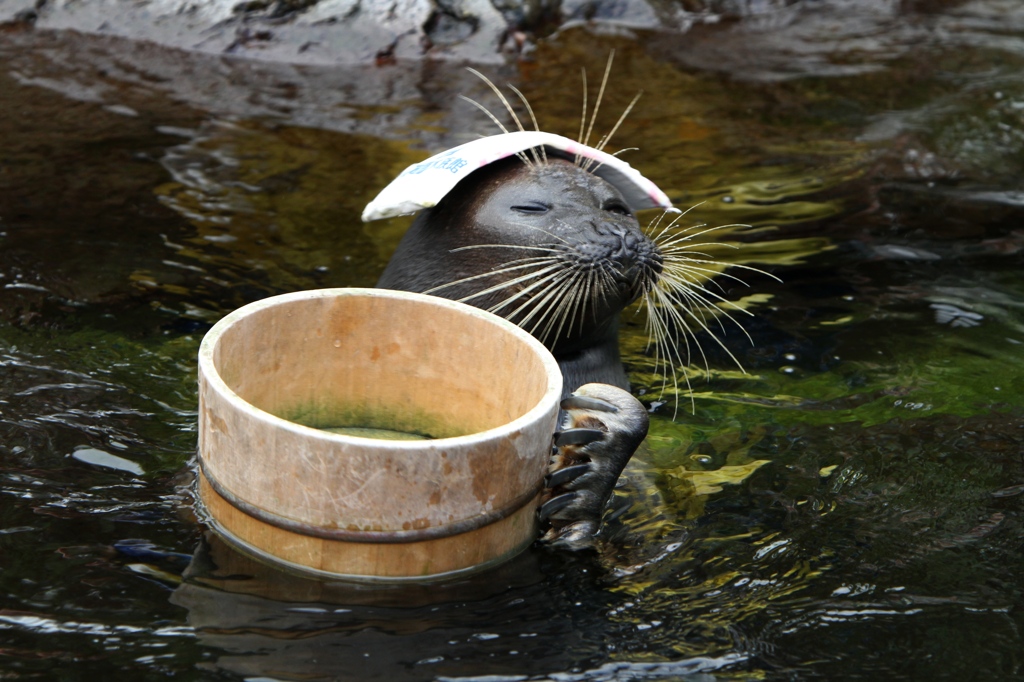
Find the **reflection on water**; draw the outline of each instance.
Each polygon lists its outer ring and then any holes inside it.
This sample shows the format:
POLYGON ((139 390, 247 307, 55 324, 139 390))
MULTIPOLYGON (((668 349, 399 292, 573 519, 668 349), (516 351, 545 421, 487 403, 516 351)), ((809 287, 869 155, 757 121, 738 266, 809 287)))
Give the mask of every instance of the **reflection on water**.
POLYGON ((73 668, 84 677, 219 679, 661 679, 1021 677, 1024 477, 1024 295, 1020 144, 1024 124, 1021 14, 1004 2, 894 4, 784 3, 758 21, 724 21, 666 46, 665 37, 571 28, 539 45, 531 60, 490 74, 521 87, 548 130, 574 135, 580 121, 579 66, 600 74, 609 48, 618 52, 605 110, 610 124, 641 86, 646 93, 615 139, 640 149, 625 157, 690 211, 681 225, 733 226, 705 234, 699 251, 782 278, 736 268, 711 282, 745 331, 723 317, 719 344, 701 334, 704 358, 687 371, 692 390, 674 389, 648 350, 641 312, 624 316, 623 351, 636 391, 653 409, 651 433, 612 500, 601 553, 577 558, 534 548, 497 571, 449 585, 376 588, 318 582, 272 570, 219 543, 191 515, 188 468, 195 446, 195 354, 204 329, 231 308, 274 293, 327 286, 372 285, 409 221, 363 226, 357 217, 366 201, 404 165, 492 128, 455 94, 487 99, 482 85, 449 65, 340 70, 255 66, 180 55, 187 79, 160 50, 77 36, 16 35, 0 46, 0 442, 0 667, 14 680, 73 668))

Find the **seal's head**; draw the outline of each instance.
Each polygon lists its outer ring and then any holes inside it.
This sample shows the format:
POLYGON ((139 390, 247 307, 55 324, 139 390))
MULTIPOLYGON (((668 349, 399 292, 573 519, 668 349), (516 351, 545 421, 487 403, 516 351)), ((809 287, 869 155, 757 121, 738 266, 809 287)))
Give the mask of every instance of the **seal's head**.
POLYGON ((661 272, 661 257, 656 246, 645 236, 623 195, 607 181, 562 158, 549 157, 546 162, 525 164, 514 156, 475 171, 459 183, 437 206, 421 213, 398 248, 378 286, 426 292, 466 302, 504 316, 533 333, 557 355, 579 351, 615 337, 618 313, 654 286, 661 272))

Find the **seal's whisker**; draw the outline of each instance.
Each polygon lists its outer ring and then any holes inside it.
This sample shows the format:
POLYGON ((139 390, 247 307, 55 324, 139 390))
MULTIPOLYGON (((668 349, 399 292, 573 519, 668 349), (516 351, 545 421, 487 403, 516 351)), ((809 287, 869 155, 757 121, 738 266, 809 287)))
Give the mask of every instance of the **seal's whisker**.
MULTIPOLYGON (((607 280, 605 273, 596 270, 594 273, 593 285, 592 286, 597 288, 598 291, 604 291, 602 286, 607 280)), ((597 307, 598 299, 597 295, 591 297, 590 301, 591 305, 591 313, 594 318, 598 317, 597 307)))
MULTIPOLYGON (((747 373, 739 360, 718 336, 714 334, 701 318, 696 316, 688 309, 687 312, 691 313, 690 318, 708 334, 711 338, 730 358, 742 372, 747 373)), ((732 320, 747 337, 753 343, 749 335, 743 327, 726 313, 722 312, 732 320)), ((705 360, 705 369, 710 372, 706 357, 701 346, 697 342, 697 346, 705 360)))
POLYGON ((575 327, 579 325, 579 331, 583 332, 583 312, 586 300, 594 291, 594 273, 592 269, 588 269, 577 278, 577 284, 572 292, 571 303, 563 314, 563 318, 555 338, 561 333, 561 328, 567 319, 569 324, 565 337, 571 337, 575 327))
MULTIPOLYGON (((572 291, 576 288, 580 270, 566 271, 565 275, 556 282, 552 282, 545 290, 538 295, 539 299, 537 307, 520 321, 521 326, 527 324, 538 312, 542 313, 530 330, 531 334, 535 332, 546 319, 554 320, 565 306, 568 298, 565 294, 572 291), (553 300, 558 300, 558 305, 550 305, 553 300)), ((548 330, 541 338, 547 339, 548 330)))
POLYGON ((486 76, 477 70, 471 67, 466 67, 468 71, 483 81, 499 99, 509 113, 516 125, 519 131, 526 131, 515 111, 499 88, 486 76))
POLYGON ((555 256, 546 255, 544 256, 533 256, 510 261, 500 268, 496 267, 491 271, 492 274, 502 271, 504 267, 512 265, 529 264, 536 265, 560 263, 560 259, 555 256))
MULTIPOLYGON (((658 310, 659 302, 664 294, 657 289, 644 295, 644 304, 649 311, 647 319, 648 350, 653 339, 654 343, 654 362, 656 368, 663 366, 668 368, 668 372, 662 375, 662 395, 667 387, 669 375, 671 376, 673 390, 678 394, 679 377, 676 366, 688 366, 691 353, 688 338, 684 340, 686 352, 685 363, 681 353, 673 351, 668 327, 658 310)), ((691 410, 695 412, 695 401, 688 372, 682 371, 682 375, 691 400, 691 410)), ((673 420, 678 415, 678 399, 674 405, 673 420)))
MULTIPOLYGON (((647 347, 648 351, 652 342, 656 343, 655 352, 657 353, 662 345, 664 340, 669 336, 669 330, 666 322, 661 313, 659 307, 665 305, 664 293, 658 290, 655 290, 644 296, 644 304, 650 313, 647 318, 648 340, 647 347)), ((665 348, 666 354, 669 349, 665 348)))
POLYGON ((687 236, 677 235, 669 237, 663 237, 658 240, 653 240, 661 253, 666 257, 675 257, 681 259, 689 259, 696 255, 711 259, 715 258, 709 254, 694 250, 715 246, 728 249, 739 250, 743 244, 731 243, 727 242, 693 241, 693 238, 712 231, 718 228, 714 228, 703 231, 698 235, 687 236))
POLYGON ((596 122, 597 115, 601 105, 616 51, 612 50, 607 61, 605 70, 593 112, 591 114, 590 122, 583 140, 581 140, 581 144, 585 146, 589 146, 589 140, 594 126, 596 122))
MULTIPOLYGON (((537 323, 532 331, 536 331, 545 320, 547 321, 540 334, 540 338, 548 339, 557 320, 564 317, 567 306, 568 294, 572 294, 577 288, 577 281, 580 273, 576 270, 567 278, 559 282, 556 287, 552 287, 545 295, 552 297, 557 296, 557 302, 545 310, 544 314, 537 319, 537 323)), ((555 335, 556 340, 561 329, 555 335)))
POLYGON ((573 311, 571 302, 577 300, 582 291, 580 284, 581 271, 575 271, 573 275, 560 289, 563 294, 555 307, 539 320, 538 324, 546 317, 548 321, 541 333, 541 338, 558 340, 567 319, 571 322, 566 336, 571 336, 573 311), (558 326, 552 338, 551 332, 556 322, 558 326))
MULTIPOLYGON (((663 354, 660 357, 662 363, 668 366, 671 370, 669 375, 663 377, 661 389, 662 396, 667 388, 669 376, 671 377, 672 389, 676 396, 676 400, 673 403, 673 408, 672 419, 675 420, 678 415, 679 405, 678 397, 679 389, 679 376, 683 376, 683 381, 691 403, 691 412, 695 414, 695 399, 689 373, 682 371, 677 371, 676 364, 682 365, 682 360, 678 358, 673 359, 670 353, 668 340, 667 339, 662 342, 660 349, 663 354)), ((689 348, 687 348, 687 357, 690 353, 689 348)), ((689 358, 686 363, 689 364, 689 358)), ((658 358, 657 351, 656 358, 658 358)))
POLYGON ((662 264, 662 271, 688 286, 701 287, 712 285, 724 294, 726 290, 718 278, 728 279, 748 287, 748 283, 739 277, 723 270, 726 264, 712 260, 707 261, 699 259, 665 259, 662 264), (700 267, 704 262, 713 267, 700 267))
MULTIPOLYGON (((678 292, 684 301, 677 298, 670 292, 662 292, 666 294, 665 300, 673 305, 673 310, 678 309, 684 310, 691 318, 695 320, 699 319, 704 325, 708 325, 708 314, 710 310, 714 306, 687 292, 678 292)), ((716 318, 721 331, 725 331, 723 323, 716 318)))
POLYGON ((738 311, 753 317, 753 313, 738 306, 733 302, 714 292, 702 286, 678 279, 672 282, 672 276, 664 278, 665 284, 671 287, 671 289, 665 289, 666 293, 675 292, 691 300, 697 301, 708 306, 714 307, 732 319, 728 312, 723 309, 714 301, 705 298, 704 294, 738 311))
MULTIPOLYGON (((520 90, 510 83, 507 83, 508 87, 518 96, 529 114, 534 126, 535 131, 540 132, 539 124, 532 107, 526 97, 520 90)), ((537 147, 544 165, 548 162, 546 151, 543 145, 537 147)))
POLYGON ((490 277, 512 271, 519 270, 549 262, 557 262, 551 256, 539 256, 515 260, 487 271, 455 280, 430 289, 422 293, 431 293, 437 290, 445 288, 471 281, 490 277))
MULTIPOLYGON (((688 367, 693 363, 693 356, 691 341, 701 356, 705 367, 708 365, 706 357, 691 328, 680 315, 674 320, 675 328, 669 327, 668 319, 662 321, 661 334, 655 346, 655 360, 661 362, 668 367, 671 375, 673 389, 678 391, 678 374, 681 373, 684 377, 687 388, 690 392, 692 401, 692 385, 689 377, 689 373, 685 371, 677 372, 676 367, 688 367)), ((668 376, 663 374, 662 383, 662 394, 664 394, 668 381, 668 376)), ((672 313, 677 312, 669 308, 672 313)))
MULTIPOLYGON (((467 70, 475 75, 483 81, 494 93, 505 107, 520 131, 525 133, 525 128, 510 103, 498 87, 488 78, 483 74, 475 69, 467 66, 467 70)), ((531 147, 530 152, 536 165, 541 165, 541 160, 536 147, 531 147)), ((534 115, 527 102, 527 107, 530 111, 531 116, 534 115)), ((525 98, 521 94, 516 91, 519 95, 525 102, 525 98)), ((535 117, 533 123, 537 124, 535 117)), ((510 85, 514 91, 516 89, 510 85)))
POLYGON ((514 110, 499 88, 486 76, 479 71, 471 67, 466 67, 469 72, 476 76, 484 82, 500 100, 507 110, 520 131, 525 130, 514 110))
POLYGON ((669 225, 660 234, 655 237, 649 237, 658 247, 660 251, 664 252, 679 248, 680 244, 692 241, 692 236, 677 232, 668 233, 673 226, 669 225))
MULTIPOLYGON (((507 87, 513 91, 518 97, 526 109, 534 126, 535 131, 540 132, 539 124, 532 108, 524 94, 520 90, 510 83, 506 83, 507 87)), ((509 110, 515 118, 515 112, 509 106, 509 110)), ((524 128, 520 123, 520 130, 524 130, 524 128)), ((505 101, 503 96, 501 100, 505 101)), ((520 119, 516 118, 517 122, 520 119)))
MULTIPOLYGON (((679 242, 690 241, 705 234, 728 228, 743 227, 748 227, 747 225, 735 224, 720 225, 701 230, 700 232, 694 233, 689 232, 692 230, 706 227, 706 223, 700 223, 687 228, 681 228, 678 233, 673 234, 661 241, 664 230, 658 237, 653 239, 661 248, 674 246, 679 242)), ((722 245, 738 248, 738 246, 729 244, 722 245)))
POLYGON ((644 295, 650 292, 650 290, 658 286, 658 280, 660 279, 663 268, 663 262, 660 267, 655 265, 655 263, 651 262, 642 264, 642 275, 640 279, 641 286, 639 291, 640 295, 644 295))
POLYGON ((544 276, 558 268, 555 264, 551 266, 524 274, 510 280, 504 281, 482 290, 462 298, 458 301, 464 302, 485 296, 535 279, 544 276))
MULTIPOLYGON (((644 230, 645 234, 656 243, 667 232, 678 224, 680 220, 684 217, 691 211, 705 202, 700 202, 675 215, 656 235, 652 233, 661 223, 665 215, 669 215, 669 211, 663 211, 648 228, 644 230)), ((683 230, 684 234, 687 231, 683 230)))
MULTIPOLYGON (((475 106, 488 116, 499 128, 506 135, 509 131, 493 113, 482 104, 460 93, 458 97, 467 102, 475 106)), ((517 152, 515 155, 526 165, 532 168, 534 163, 522 152, 517 152)))
POLYGON ((743 281, 731 275, 712 270, 708 270, 707 275, 695 268, 685 268, 677 265, 666 268, 669 272, 666 276, 666 280, 673 277, 677 283, 675 286, 690 288, 701 288, 709 286, 714 286, 720 293, 725 294, 725 289, 715 276, 721 274, 723 277, 735 279, 746 286, 750 286, 743 281))
POLYGON ((719 336, 727 331, 729 323, 734 325, 753 343, 751 336, 731 311, 738 311, 751 316, 755 314, 724 297, 726 292, 721 278, 727 278, 744 286, 750 286, 743 278, 724 270, 733 268, 763 274, 776 279, 774 275, 752 266, 723 261, 707 252, 709 246, 739 249, 741 244, 707 241, 706 235, 733 228, 749 228, 749 225, 737 223, 711 226, 701 222, 683 227, 681 220, 704 202, 699 202, 667 220, 667 211, 659 214, 643 231, 656 246, 661 258, 661 266, 654 279, 655 285, 643 293, 641 308, 646 311, 647 352, 653 354, 655 371, 661 375, 663 392, 670 381, 674 390, 679 391, 680 373, 690 394, 691 409, 696 407, 689 373, 685 368, 693 361, 699 361, 709 373, 709 360, 696 333, 706 333, 721 347, 736 366, 745 371, 736 356, 719 336))
MULTIPOLYGON (((581 271, 575 272, 568 291, 562 297, 557 310, 558 328, 552 338, 556 341, 561 334, 566 322, 570 322, 566 333, 566 337, 570 337, 577 320, 582 327, 582 321, 577 314, 582 299, 588 292, 587 286, 589 281, 589 268, 587 272, 581 271)), ((555 319, 552 314, 549 328, 555 319)), ((547 330, 546 334, 551 332, 547 330)))
POLYGON ((540 258, 536 259, 528 259, 532 262, 526 262, 513 265, 509 265, 482 273, 461 278, 429 289, 421 293, 430 294, 452 287, 476 280, 488 278, 492 278, 497 275, 542 265, 546 262, 553 261, 549 258, 540 258))
MULTIPOLYGON (((710 254, 698 251, 694 251, 693 249, 711 246, 709 242, 701 242, 692 244, 674 245, 666 249, 661 249, 664 255, 666 253, 670 255, 685 259, 695 255, 710 259, 714 258, 710 254)), ((740 245, 720 242, 713 245, 715 246, 738 250, 740 245)))
POLYGON ((654 233, 658 228, 664 218, 669 213, 666 211, 662 211, 647 227, 643 229, 644 233, 653 241, 657 242, 657 238, 674 225, 679 218, 678 216, 672 220, 656 235, 654 233))
POLYGON ((488 116, 501 130, 505 134, 509 133, 508 129, 501 122, 487 107, 473 99, 459 93, 458 97, 463 100, 475 106, 488 116))
MULTIPOLYGON (((596 304, 598 296, 597 293, 593 293, 580 301, 579 308, 580 313, 578 317, 581 334, 583 331, 583 318, 587 300, 591 301, 591 308, 593 316, 597 317, 596 304)), ((601 292, 600 283, 598 276, 593 270, 588 270, 586 281, 584 288, 585 292, 601 292)), ((571 326, 568 334, 572 333, 571 326)))
MULTIPOLYGON (((536 294, 538 296, 549 288, 568 276, 561 267, 552 267, 553 272, 549 271, 540 279, 530 284, 519 291, 515 292, 502 301, 488 309, 491 312, 496 312, 507 307, 521 298, 530 296, 538 287, 543 287, 540 293, 536 294)), ((522 311, 531 302, 532 298, 528 298, 527 301, 511 313, 503 316, 510 319, 515 315, 522 311)))
MULTIPOLYGON (((535 297, 521 304, 509 317, 521 314, 532 302, 537 305, 516 323, 523 328, 539 313, 542 313, 541 319, 550 312, 548 304, 555 294, 563 290, 567 285, 567 280, 571 280, 573 273, 563 270, 551 278, 542 291, 538 292, 535 297)), ((529 330, 532 334, 537 325, 529 330)))
POLYGON ((491 312, 497 312, 517 299, 536 289, 555 276, 561 269, 561 265, 549 265, 548 267, 521 275, 513 280, 495 285, 458 300, 463 301, 484 296, 520 285, 525 282, 531 283, 524 288, 514 293, 488 309, 491 312), (536 282, 529 282, 535 279, 536 282))
POLYGON ((539 334, 538 330, 545 319, 557 314, 558 308, 550 305, 551 301, 557 298, 564 298, 564 292, 572 286, 572 277, 568 275, 566 277, 546 289, 540 294, 541 298, 537 302, 537 306, 524 317, 517 322, 518 325, 544 342, 548 341, 547 334, 539 334), (526 325, 537 316, 536 321, 528 329, 526 325))
POLYGON ((595 270, 598 277, 598 282, 602 287, 601 291, 603 297, 605 296, 607 291, 616 287, 615 278, 615 273, 611 267, 606 263, 604 266, 595 270))
MULTIPOLYGON (((595 148, 601 152, 611 139, 643 94, 642 90, 635 95, 633 99, 623 112, 609 133, 603 137, 595 148)), ((591 169, 590 165, 584 168, 590 172, 594 172, 604 164, 599 164, 591 169)))
MULTIPOLYGON (((588 110, 588 85, 585 67, 581 69, 583 98, 582 107, 582 112, 580 122, 580 129, 577 141, 582 143, 588 110)), ((574 156, 574 165, 579 166, 583 156, 578 152, 574 156)))
MULTIPOLYGON (((663 265, 663 269, 669 270, 682 276, 689 272, 705 273, 709 276, 703 279, 709 279, 710 277, 719 276, 730 279, 738 283, 748 287, 750 286, 746 281, 732 274, 709 268, 703 268, 680 262, 669 262, 663 265)), ((701 281, 694 275, 692 280, 695 285, 701 281)), ((719 264, 717 261, 691 261, 696 263, 707 262, 719 264)), ((711 280, 717 286, 721 289, 721 285, 711 280)))
POLYGON ((597 318, 597 303, 601 300, 608 298, 608 292, 616 289, 616 282, 615 275, 607 265, 605 267, 595 268, 593 271, 595 276, 593 282, 594 290, 594 294, 591 298, 592 308, 592 314, 597 318))
MULTIPOLYGON (((672 349, 668 342, 670 331, 666 320, 662 316, 660 307, 666 305, 662 292, 654 291, 643 300, 649 312, 647 322, 648 342, 647 347, 649 351, 652 341, 655 346, 655 366, 658 367, 663 360, 674 374, 676 363, 684 365, 682 354, 672 349)), ((687 341, 686 365, 688 364, 690 354, 687 341)))
MULTIPOLYGON (((703 252, 680 248, 675 248, 667 250, 661 250, 663 259, 670 263, 677 263, 682 264, 690 262, 699 262, 704 261, 725 264, 715 260, 710 254, 703 252)), ((708 246, 707 242, 692 246, 708 246)))
POLYGON ((478 244, 474 245, 469 245, 449 250, 452 253, 469 250, 484 248, 499 248, 518 249, 532 251, 538 251, 552 253, 559 253, 558 250, 552 247, 545 247, 529 246, 510 244, 478 244))
MULTIPOLYGON (((557 263, 561 261, 559 257, 559 252, 553 251, 552 253, 538 256, 527 256, 509 261, 504 265, 502 267, 509 265, 524 263, 557 263)), ((492 271, 493 272, 500 269, 499 267, 495 267, 492 271)))
POLYGON ((676 280, 669 276, 659 283, 660 300, 674 308, 685 308, 690 315, 699 315, 703 318, 707 304, 697 295, 693 288, 688 282, 676 280))
MULTIPOLYGON (((712 232, 719 228, 709 228, 708 230, 697 233, 690 233, 693 228, 703 228, 707 225, 702 223, 688 228, 680 228, 670 225, 669 228, 675 228, 673 232, 664 231, 657 237, 653 239, 658 245, 662 249, 676 248, 680 245, 693 241, 707 232, 712 232)), ((696 242, 702 244, 706 242, 696 242)))
MULTIPOLYGON (((753 345, 753 340, 742 324, 727 311, 713 301, 701 295, 699 291, 692 287, 685 287, 673 291, 681 296, 695 304, 691 306, 680 306, 696 321, 705 319, 703 315, 705 311, 715 310, 734 324, 747 338, 753 345)), ((713 293, 703 290, 711 296, 718 299, 736 310, 752 315, 749 311, 744 310, 733 303, 713 293)), ((714 335, 706 324, 701 323, 702 327, 724 348, 723 342, 714 335)), ((725 333, 725 326, 721 319, 717 319, 720 329, 725 333)), ((742 368, 738 361, 736 364, 742 368)))
MULTIPOLYGON (((780 282, 783 280, 771 273, 758 268, 737 263, 728 263, 728 267, 746 270, 758 274, 763 275, 780 282)), ((721 261, 710 259, 706 260, 702 259, 691 259, 687 258, 686 260, 696 263, 719 265, 726 264, 721 261)), ((726 274, 724 273, 716 273, 717 274, 726 274)), ((730 277, 732 275, 724 275, 730 277)))
POLYGON ((585 274, 581 271, 575 279, 576 284, 569 298, 564 299, 571 302, 562 313, 560 322, 554 338, 558 339, 566 320, 570 323, 566 333, 566 337, 571 337, 575 325, 578 321, 582 330, 582 317, 578 314, 585 297, 592 289, 593 271, 588 268, 585 274))
MULTIPOLYGON (((554 233, 534 225, 519 221, 509 222, 511 224, 538 231, 551 237, 569 246, 569 242, 564 238, 554 233)), ((559 220, 558 222, 563 225, 568 226, 568 224, 563 220, 559 220)))
MULTIPOLYGON (((665 339, 670 342, 675 340, 677 346, 681 336, 687 350, 687 360, 690 360, 689 343, 691 339, 701 356, 706 371, 710 371, 708 360, 700 343, 696 341, 696 337, 684 314, 688 315, 697 325, 706 331, 720 344, 722 343, 708 328, 704 322, 699 318, 689 306, 683 307, 682 312, 677 305, 671 305, 672 301, 666 297, 661 300, 667 304, 660 308, 676 326, 675 334, 670 329, 665 339)), ((726 352, 732 356, 731 352, 726 348, 726 352)))
MULTIPOLYGON (((647 312, 648 353, 653 350, 654 368, 660 368, 663 393, 671 379, 673 390, 678 392, 680 373, 690 394, 691 410, 696 408, 689 373, 676 368, 689 366, 695 349, 706 371, 710 372, 708 358, 696 335, 697 330, 706 333, 728 356, 735 365, 745 372, 741 362, 712 329, 711 312, 721 334, 726 331, 725 324, 730 321, 753 343, 751 336, 742 325, 723 305, 751 316, 752 313, 704 286, 719 274, 746 285, 742 279, 714 268, 726 264, 700 253, 688 250, 687 245, 671 244, 700 235, 671 235, 667 240, 662 237, 678 222, 677 218, 661 229, 657 236, 663 259, 661 271, 655 286, 644 293, 642 303, 647 312), (670 242, 669 249, 663 245, 670 242)), ((735 264, 731 266, 773 276, 756 268, 735 264)), ((655 231, 661 223, 660 217, 647 232, 655 231)), ((700 234, 724 227, 701 230, 700 234)))

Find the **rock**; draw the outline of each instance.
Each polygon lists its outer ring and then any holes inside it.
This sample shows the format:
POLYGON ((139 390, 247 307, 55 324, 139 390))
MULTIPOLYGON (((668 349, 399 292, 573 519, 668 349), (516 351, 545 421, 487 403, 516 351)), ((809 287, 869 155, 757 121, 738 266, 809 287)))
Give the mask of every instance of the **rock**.
POLYGON ((119 0, 0 0, 0 22, 15 26, 111 35, 199 52, 231 54, 264 60, 309 64, 362 63, 429 57, 459 59, 483 63, 504 61, 499 49, 509 24, 488 0, 141 0, 132 3, 119 0))

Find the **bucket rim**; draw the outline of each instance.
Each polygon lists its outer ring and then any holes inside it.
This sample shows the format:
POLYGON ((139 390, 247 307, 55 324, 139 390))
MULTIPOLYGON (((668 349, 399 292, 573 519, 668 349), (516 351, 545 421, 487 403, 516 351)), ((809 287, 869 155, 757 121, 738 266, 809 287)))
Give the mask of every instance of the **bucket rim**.
POLYGON ((563 384, 561 371, 553 355, 540 341, 513 323, 493 313, 462 303, 430 295, 389 289, 348 287, 296 291, 277 295, 251 302, 225 315, 203 336, 198 355, 199 375, 216 392, 229 399, 236 408, 270 424, 305 437, 336 443, 350 443, 366 449, 382 449, 393 453, 406 451, 410 453, 421 451, 426 444, 439 448, 471 445, 513 435, 541 419, 560 403, 563 384), (547 387, 535 405, 517 418, 486 430, 462 435, 419 441, 384 440, 331 432, 291 421, 268 412, 244 399, 230 387, 217 370, 213 357, 218 342, 227 331, 240 321, 260 311, 300 301, 341 297, 369 297, 416 302, 452 310, 496 326, 515 337, 540 359, 547 378, 547 387))

